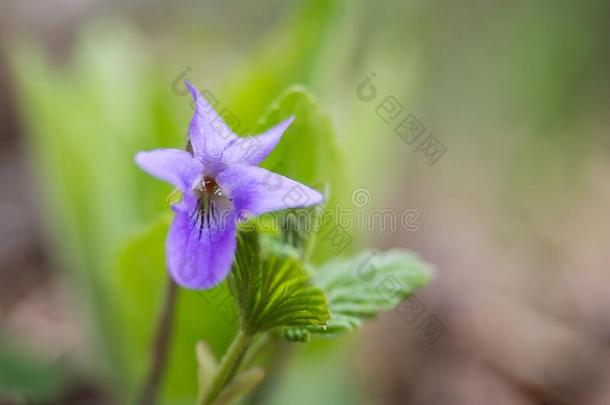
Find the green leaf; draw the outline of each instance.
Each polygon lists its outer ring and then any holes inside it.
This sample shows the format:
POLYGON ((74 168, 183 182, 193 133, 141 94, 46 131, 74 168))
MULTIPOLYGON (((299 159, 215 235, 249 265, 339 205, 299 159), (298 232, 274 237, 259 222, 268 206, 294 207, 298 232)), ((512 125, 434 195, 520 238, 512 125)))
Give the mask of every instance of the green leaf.
POLYGON ((294 115, 295 119, 283 135, 281 141, 269 156, 264 160, 263 167, 273 170, 309 185, 320 185, 327 181, 335 188, 342 186, 339 181, 342 177, 340 160, 333 129, 328 115, 322 111, 317 100, 303 86, 293 85, 283 92, 271 105, 260 121, 259 130, 266 129, 294 115))
POLYGON ((253 335, 273 328, 291 326, 315 326, 324 327, 329 317, 324 294, 320 289, 311 285, 309 275, 303 268, 299 261, 293 257, 270 253, 265 258, 261 256, 257 233, 252 231, 243 231, 239 233, 236 257, 229 281, 231 289, 238 303, 241 315, 241 326, 245 333, 253 335))
MULTIPOLYGON (((393 250, 386 252, 367 251, 349 259, 335 259, 325 264, 315 275, 314 284, 325 292, 331 316, 325 329, 315 326, 306 328, 311 333, 336 334, 344 333, 358 328, 364 319, 375 318, 379 312, 394 309, 400 302, 408 297, 417 289, 426 285, 432 277, 432 268, 413 253, 401 250, 393 250)), ((290 340, 305 339, 304 330, 291 329, 284 332, 284 337, 290 340)))
MULTIPOLYGON (((295 119, 271 154, 263 162, 262 166, 270 170, 309 185, 323 190, 326 198, 325 206, 333 208, 341 203, 347 207, 351 202, 339 200, 349 195, 347 178, 337 145, 335 134, 328 116, 320 107, 317 101, 303 86, 291 86, 279 96, 260 121, 259 130, 269 128, 294 114, 295 119)), ((314 257, 318 259, 328 258, 336 253, 332 243, 321 243, 317 247, 314 257)), ((316 227, 315 231, 325 234, 333 228, 334 219, 330 218, 323 230, 316 227)), ((293 235, 287 236, 298 243, 304 243, 304 235, 293 235)), ((317 218, 323 210, 319 207, 311 209, 317 218)), ((333 209, 325 211, 332 214, 333 209)))

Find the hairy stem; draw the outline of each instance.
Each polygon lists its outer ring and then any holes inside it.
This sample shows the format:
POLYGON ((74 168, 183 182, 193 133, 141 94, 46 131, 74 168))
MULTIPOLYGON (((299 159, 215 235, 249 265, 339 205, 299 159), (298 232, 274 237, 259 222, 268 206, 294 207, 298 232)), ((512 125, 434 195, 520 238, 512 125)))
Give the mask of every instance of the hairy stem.
POLYGON ((222 391, 222 389, 230 383, 235 375, 240 366, 246 352, 252 343, 254 336, 239 330, 232 343, 223 357, 208 391, 203 396, 200 405, 212 405, 222 391))
POLYGON ((178 288, 171 278, 168 277, 165 295, 165 300, 159 317, 156 334, 154 340, 151 353, 151 362, 148 375, 145 381, 139 402, 140 405, 154 405, 156 400, 158 389, 167 365, 168 353, 172 335, 178 288))

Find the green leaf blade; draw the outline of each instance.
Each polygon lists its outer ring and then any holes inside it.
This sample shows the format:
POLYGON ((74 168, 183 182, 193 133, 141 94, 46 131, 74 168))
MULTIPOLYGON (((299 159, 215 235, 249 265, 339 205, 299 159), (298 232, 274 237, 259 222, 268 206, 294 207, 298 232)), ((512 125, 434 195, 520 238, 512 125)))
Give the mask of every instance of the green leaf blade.
POLYGON ((310 283, 310 276, 299 261, 291 256, 283 256, 271 251, 266 257, 261 255, 258 233, 251 231, 243 231, 239 234, 236 258, 229 282, 232 291, 238 303, 242 317, 242 328, 246 333, 254 334, 280 327, 301 327, 325 325, 330 316, 326 304, 326 297, 323 291, 310 283))
MULTIPOLYGON (((430 281, 433 271, 431 266, 423 261, 413 253, 397 249, 386 252, 367 251, 351 258, 331 260, 321 267, 314 278, 314 284, 324 291, 328 300, 328 306, 331 316, 325 328, 311 327, 307 330, 312 333, 332 335, 348 332, 358 328, 365 319, 375 318, 379 312, 392 310, 403 300, 407 298, 430 281)), ((299 336, 299 331, 290 330, 284 334, 299 336)))

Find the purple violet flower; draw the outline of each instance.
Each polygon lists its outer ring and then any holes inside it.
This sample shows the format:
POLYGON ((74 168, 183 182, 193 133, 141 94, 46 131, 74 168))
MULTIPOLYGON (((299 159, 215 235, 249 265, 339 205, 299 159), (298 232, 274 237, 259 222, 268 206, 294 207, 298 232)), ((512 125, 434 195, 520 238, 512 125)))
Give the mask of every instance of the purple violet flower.
POLYGON ((293 120, 293 116, 256 137, 239 137, 231 131, 196 88, 186 81, 187 86, 195 102, 195 111, 188 131, 192 152, 175 149, 162 149, 137 153, 135 159, 137 164, 148 173, 177 187, 183 192, 183 200, 171 206, 175 216, 166 240, 166 254, 169 271, 175 282, 184 287, 194 289, 208 289, 221 282, 229 273, 236 248, 236 223, 249 217, 280 209, 303 207, 321 203, 323 198, 320 193, 295 181, 256 166, 274 149, 284 132, 293 120))

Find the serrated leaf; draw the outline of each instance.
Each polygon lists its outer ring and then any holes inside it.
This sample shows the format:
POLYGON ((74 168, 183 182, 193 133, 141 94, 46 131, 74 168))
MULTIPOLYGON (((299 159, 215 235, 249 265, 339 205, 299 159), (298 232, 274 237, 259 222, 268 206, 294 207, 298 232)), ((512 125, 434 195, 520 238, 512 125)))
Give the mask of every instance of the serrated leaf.
MULTIPOLYGON (((336 259, 324 264, 315 275, 314 284, 323 290, 326 294, 331 317, 325 328, 315 327, 306 327, 310 333, 329 334, 340 334, 356 329, 361 325, 363 320, 376 317, 380 312, 394 309, 400 302, 412 294, 415 290, 424 286, 431 279, 432 269, 430 265, 422 261, 416 254, 401 250, 393 250, 386 252, 367 251, 349 259, 336 259)), ((297 335, 301 332, 292 329, 285 331, 285 336, 297 335)))
POLYGON ((241 315, 241 326, 246 334, 255 334, 277 327, 298 326, 303 327, 316 325, 321 326, 325 325, 329 317, 325 295, 321 290, 310 283, 310 276, 298 260, 290 256, 283 256, 272 252, 265 257, 261 256, 257 233, 252 231, 242 231, 239 235, 235 262, 229 280, 229 284, 239 306, 241 315))

